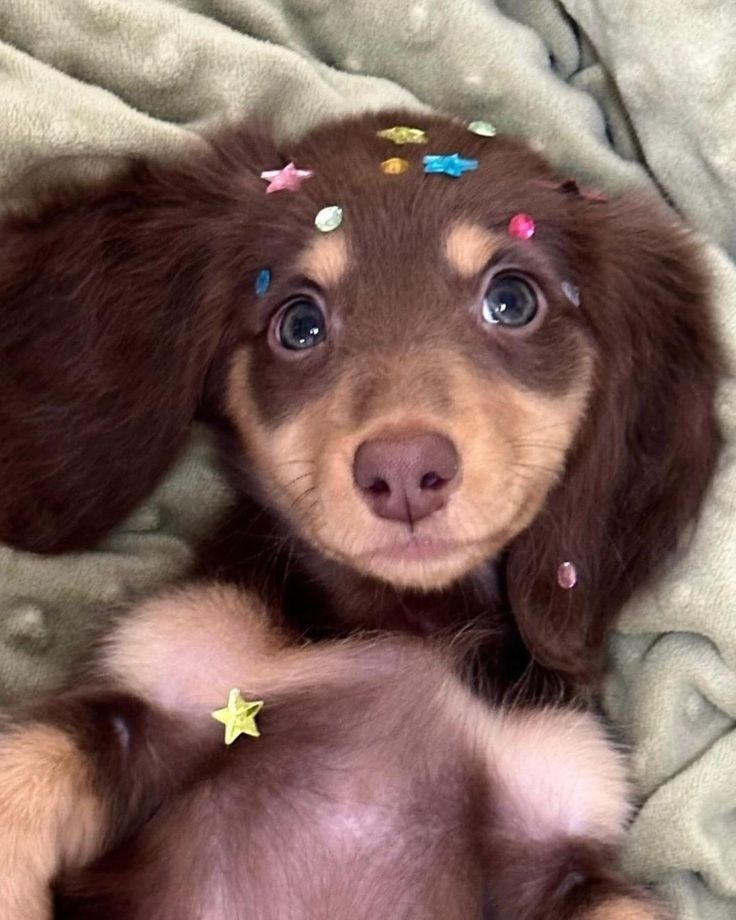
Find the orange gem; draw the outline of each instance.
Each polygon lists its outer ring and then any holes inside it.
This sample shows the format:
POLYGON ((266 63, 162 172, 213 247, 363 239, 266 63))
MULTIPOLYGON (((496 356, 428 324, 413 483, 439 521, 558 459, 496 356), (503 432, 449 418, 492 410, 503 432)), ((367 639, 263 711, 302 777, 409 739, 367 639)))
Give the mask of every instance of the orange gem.
POLYGON ((407 171, 409 167, 409 164, 407 160, 399 157, 393 157, 383 161, 381 164, 381 168, 384 174, 393 175, 401 174, 407 171))

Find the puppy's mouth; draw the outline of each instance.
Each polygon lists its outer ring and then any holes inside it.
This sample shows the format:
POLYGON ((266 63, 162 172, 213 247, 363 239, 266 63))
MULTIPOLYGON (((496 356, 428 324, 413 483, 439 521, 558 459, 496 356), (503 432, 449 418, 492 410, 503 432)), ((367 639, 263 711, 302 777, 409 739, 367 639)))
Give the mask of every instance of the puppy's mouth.
POLYGON ((331 541, 314 540, 324 553, 335 560, 369 576, 396 586, 414 590, 435 590, 443 588, 481 564, 496 547, 496 542, 493 538, 477 539, 453 539, 437 534, 421 534, 405 532, 390 536, 383 534, 350 552, 331 541))
POLYGON ((464 552, 474 545, 474 541, 451 541, 429 537, 412 537, 406 538, 383 544, 359 554, 355 559, 385 563, 394 561, 398 563, 425 562, 439 561, 455 554, 464 552))

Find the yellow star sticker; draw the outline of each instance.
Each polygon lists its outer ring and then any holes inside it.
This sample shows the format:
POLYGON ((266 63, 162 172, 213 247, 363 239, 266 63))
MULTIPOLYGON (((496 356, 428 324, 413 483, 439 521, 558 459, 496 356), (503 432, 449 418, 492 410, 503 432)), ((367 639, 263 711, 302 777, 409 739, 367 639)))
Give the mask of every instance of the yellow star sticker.
POLYGON ((243 699, 239 689, 233 687, 229 694, 227 707, 213 712, 212 717, 219 722, 225 725, 225 745, 231 745, 242 733, 254 737, 260 737, 260 732, 256 724, 255 718, 264 705, 264 701, 248 701, 243 699))
POLYGON ((413 127, 405 126, 395 126, 377 132, 377 136, 388 140, 398 145, 409 144, 423 144, 427 142, 427 135, 425 131, 413 127))

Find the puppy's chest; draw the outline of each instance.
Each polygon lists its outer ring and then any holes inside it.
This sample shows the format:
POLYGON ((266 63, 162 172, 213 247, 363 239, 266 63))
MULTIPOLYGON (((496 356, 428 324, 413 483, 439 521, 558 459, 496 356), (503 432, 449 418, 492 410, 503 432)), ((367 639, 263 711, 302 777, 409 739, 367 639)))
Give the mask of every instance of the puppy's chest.
POLYGON ((380 776, 330 770, 321 774, 315 763, 309 779, 281 791, 269 784, 268 795, 260 795, 257 775, 241 775, 235 788, 233 775, 224 783, 193 792, 185 807, 190 816, 187 833, 189 847, 177 855, 176 848, 166 855, 171 878, 188 879, 192 887, 186 899, 193 915, 204 920, 268 920, 276 916, 304 920, 373 920, 380 916, 435 917, 430 897, 424 915, 416 897, 425 876, 435 873, 443 859, 450 863, 458 842, 447 848, 448 835, 458 835, 457 815, 448 820, 447 809, 437 808, 438 785, 427 774, 418 781, 388 770, 380 776), (388 880, 400 873, 403 885, 393 888, 388 880), (392 904, 384 901, 386 890, 392 890, 392 904), (412 892, 412 899, 404 903, 406 892, 412 892))

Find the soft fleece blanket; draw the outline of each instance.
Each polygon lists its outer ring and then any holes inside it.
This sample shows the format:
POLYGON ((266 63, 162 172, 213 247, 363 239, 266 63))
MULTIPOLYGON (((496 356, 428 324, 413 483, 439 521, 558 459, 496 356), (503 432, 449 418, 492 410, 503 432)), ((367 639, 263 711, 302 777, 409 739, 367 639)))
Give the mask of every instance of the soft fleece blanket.
MULTIPOLYGON (((222 122, 266 111, 283 134, 298 133, 339 112, 423 103, 468 118, 490 118, 500 129, 524 135, 565 173, 611 192, 637 185, 655 187, 707 238, 723 339, 732 356, 736 347, 736 44, 736 7, 731 0, 488 0, 17 0, 0 0, 0 203, 20 208, 58 175, 101 176, 125 153, 169 155, 201 142, 222 122)), ((609 713, 635 747, 635 770, 644 803, 630 833, 626 862, 633 877, 661 886, 687 920, 734 920, 736 903, 736 392, 731 379, 723 383, 720 406, 729 446, 703 519, 689 547, 657 584, 641 594, 624 613, 612 643, 613 672, 606 695, 609 713)), ((228 495, 212 464, 212 445, 201 431, 168 479, 141 509, 96 552, 42 559, 0 548, 0 703, 55 685, 106 622, 106 611, 175 577, 187 565, 194 540, 209 528, 228 495)))

